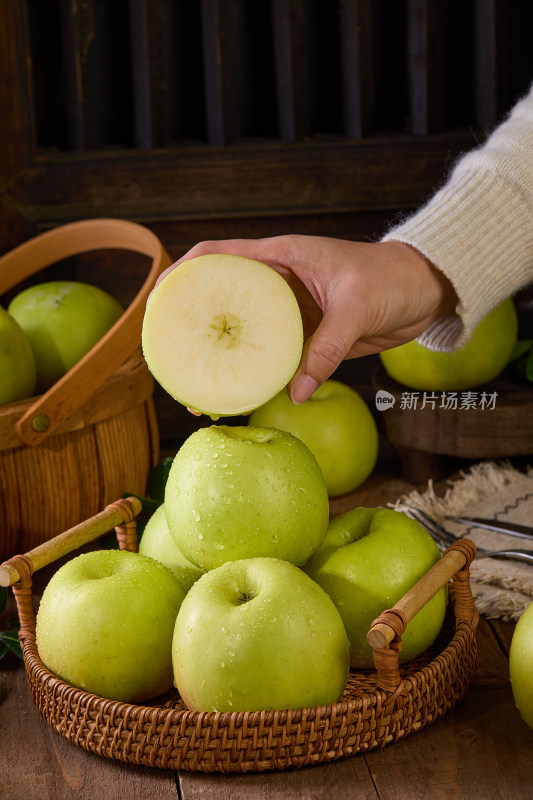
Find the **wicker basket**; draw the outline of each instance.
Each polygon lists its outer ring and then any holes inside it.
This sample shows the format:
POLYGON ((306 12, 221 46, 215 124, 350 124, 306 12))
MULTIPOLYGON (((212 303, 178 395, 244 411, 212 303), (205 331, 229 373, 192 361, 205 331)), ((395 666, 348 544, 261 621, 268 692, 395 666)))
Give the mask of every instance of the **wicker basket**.
POLYGON ((76 689, 50 673, 39 658, 35 637, 35 616, 32 605, 32 572, 115 527, 121 547, 136 551, 135 519, 141 504, 134 497, 112 503, 100 514, 28 553, 11 559, 0 566, 0 585, 13 585, 21 623, 20 636, 32 699, 42 717, 54 730, 77 746, 111 759, 165 769, 205 772, 256 772, 300 767, 328 762, 391 744, 439 719, 461 699, 469 685, 477 665, 476 627, 478 621, 469 584, 469 567, 476 548, 468 539, 454 544, 439 561, 394 608, 383 613, 373 624, 368 636, 374 651, 375 670, 350 673, 342 701, 327 706, 289 710, 223 713, 188 711, 175 690, 143 707, 110 700, 76 689), (436 644, 421 657, 399 668, 398 654, 405 625, 438 589, 452 580, 450 591, 453 618, 448 618, 436 644))
POLYGON ((123 492, 144 493, 148 471, 158 460, 159 438, 152 397, 154 383, 140 352, 140 336, 145 303, 159 273, 172 262, 157 237, 147 228, 125 220, 97 219, 82 221, 59 227, 28 241, 0 258, 0 295, 41 269, 70 256, 95 250, 116 249, 139 252, 152 258, 149 274, 134 300, 111 329, 83 359, 43 395, 0 407, 0 559, 15 552, 22 552, 93 515, 123 492))

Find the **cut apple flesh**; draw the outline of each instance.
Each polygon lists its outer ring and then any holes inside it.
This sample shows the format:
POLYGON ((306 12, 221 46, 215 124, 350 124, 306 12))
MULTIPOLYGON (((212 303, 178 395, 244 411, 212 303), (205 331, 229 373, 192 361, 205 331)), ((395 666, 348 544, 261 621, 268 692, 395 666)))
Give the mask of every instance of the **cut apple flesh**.
POLYGON ((287 384, 295 372, 301 357, 303 342, 302 320, 297 300, 287 282, 273 269, 260 262, 239 256, 213 254, 198 257, 184 262, 169 273, 154 289, 148 301, 143 321, 142 342, 145 360, 155 379, 171 396, 190 409, 216 417, 246 413, 265 403, 287 384))

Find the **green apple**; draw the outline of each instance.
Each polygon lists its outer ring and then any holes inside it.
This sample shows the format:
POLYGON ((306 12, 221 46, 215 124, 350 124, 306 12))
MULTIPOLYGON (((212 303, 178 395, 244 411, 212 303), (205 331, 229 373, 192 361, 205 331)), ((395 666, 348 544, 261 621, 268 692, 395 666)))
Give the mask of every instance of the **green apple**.
POLYGON ((68 561, 56 571, 45 588, 37 615, 36 638, 39 655, 49 670, 68 683, 86 691, 114 700, 129 702, 142 702, 167 690, 173 683, 171 648, 175 619, 185 595, 177 579, 167 567, 151 558, 127 551, 113 550, 89 551, 68 561))
POLYGON ((30 341, 34 354, 37 367, 37 392, 44 392, 58 380, 86 354, 107 332, 123 313, 123 309, 116 299, 96 286, 74 281, 50 281, 32 286, 19 293, 8 306, 8 310, 24 330, 30 341))
POLYGON ((414 389, 432 391, 457 391, 472 388, 490 381, 499 375, 509 361, 517 340, 518 330, 517 314, 512 299, 508 298, 492 310, 476 327, 469 341, 457 351, 450 353, 432 351, 413 340, 403 345, 383 351, 379 355, 388 375, 400 383, 414 389))
POLYGON ((328 380, 321 385, 306 403, 296 406, 290 399, 285 388, 252 414, 249 421, 250 426, 271 427, 287 431, 301 439, 309 448, 316 458, 324 476, 329 496, 333 497, 345 494, 355 489, 370 475, 376 463, 378 454, 378 433, 375 421, 366 403, 358 393, 344 383, 334 380, 328 380))
POLYGON ((267 401, 289 382, 300 361, 303 343, 303 327, 298 303, 288 283, 274 270, 260 262, 235 255, 205 255, 186 261, 166 275, 150 295, 144 317, 142 335, 143 352, 150 371, 163 388, 183 405, 216 418, 247 413, 267 401))
POLYGON ((195 431, 184 443, 176 454, 166 483, 165 498, 166 517, 171 534, 187 559, 207 571, 229 561, 257 556, 269 556, 286 560, 298 565, 304 564, 321 543, 329 521, 329 502, 325 482, 316 460, 304 443, 289 433, 275 430, 242 426, 211 425, 195 431))
POLYGON ((203 575, 190 590, 177 616, 172 647, 175 684, 188 708, 193 710, 230 712, 293 708, 324 705, 338 701, 343 694, 349 670, 349 643, 339 613, 325 592, 297 567, 283 560, 259 557, 229 562, 203 575))
POLYGON ((33 352, 28 338, 18 323, 4 308, 0 306, 0 405, 7 404, 33 396, 36 386, 36 367, 33 352))
POLYGON ((139 545, 139 553, 157 560, 166 565, 176 576, 183 590, 187 593, 195 581, 205 572, 185 558, 170 533, 166 518, 164 504, 161 504, 152 515, 146 524, 139 545))
MULTIPOLYGON (((390 509, 374 508, 358 508, 341 514, 332 520, 322 544, 303 568, 330 596, 338 609, 350 639, 351 665, 355 668, 369 668, 373 666, 373 653, 366 637, 372 623, 382 612, 395 604, 441 557, 436 544, 420 524, 402 513, 390 509)), ((447 603, 447 589, 438 592, 408 624, 402 638, 401 662, 410 660, 423 652, 433 643, 443 624, 447 603)))
POLYGON ((525 723, 533 730, 533 603, 531 603, 521 615, 518 621, 512 638, 509 659, 509 666, 511 686, 515 703, 525 723))

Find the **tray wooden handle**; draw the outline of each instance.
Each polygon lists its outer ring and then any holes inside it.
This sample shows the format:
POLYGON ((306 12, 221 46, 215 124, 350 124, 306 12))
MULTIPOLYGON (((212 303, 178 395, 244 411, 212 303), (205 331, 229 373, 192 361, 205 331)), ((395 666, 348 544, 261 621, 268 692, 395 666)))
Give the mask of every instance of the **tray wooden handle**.
POLYGON ((472 540, 464 538, 452 544, 445 552, 442 557, 392 608, 385 611, 374 621, 367 635, 367 639, 374 652, 374 660, 378 676, 377 682, 380 687, 390 691, 397 690, 401 682, 398 659, 398 653, 401 647, 401 637, 408 623, 427 603, 435 594, 453 579, 456 588, 455 607, 456 620, 465 622, 470 625, 476 625, 478 615, 475 609, 469 582, 468 569, 476 554, 476 546, 472 540))
MULTIPOLYGON (((72 552, 87 543, 93 541, 114 528, 116 529, 133 522, 142 509, 142 502, 135 496, 117 500, 110 504, 102 511, 72 528, 41 544, 24 554, 12 558, 0 565, 0 586, 4 587, 13 586, 23 579, 27 567, 31 575, 37 570, 72 552)), ((128 549, 135 549, 136 537, 134 537, 132 545, 131 540, 128 549)))
POLYGON ((148 228, 126 220, 114 219, 91 219, 71 223, 46 232, 20 245, 0 258, 0 295, 37 271, 70 256, 101 249, 121 249, 141 253, 152 258, 150 271, 138 294, 111 329, 74 367, 45 393, 39 396, 26 412, 17 421, 15 427, 22 443, 32 446, 40 444, 98 388, 139 346, 144 311, 147 299, 160 273, 172 264, 172 260, 157 237, 148 228))

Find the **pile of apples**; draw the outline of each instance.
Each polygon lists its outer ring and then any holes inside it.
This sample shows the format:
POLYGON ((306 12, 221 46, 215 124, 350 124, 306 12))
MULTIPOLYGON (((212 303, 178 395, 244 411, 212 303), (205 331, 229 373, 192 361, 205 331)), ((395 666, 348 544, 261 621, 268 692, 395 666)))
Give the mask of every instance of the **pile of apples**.
MULTIPOLYGON (((288 432, 250 426, 211 425, 194 432, 177 452, 168 475, 163 503, 146 523, 138 554, 114 550, 96 550, 73 558, 57 571, 44 591, 37 617, 37 644, 41 658, 51 671, 73 685, 107 698, 139 703, 175 685, 188 709, 205 711, 248 711, 325 705, 341 699, 350 667, 371 668, 374 660, 366 636, 372 621, 386 608, 394 604, 440 557, 435 543, 418 523, 391 509, 359 508, 340 515, 329 522, 329 502, 325 481, 312 453, 302 441, 288 432)), ((403 637, 402 659, 411 659, 431 645, 441 628, 446 608, 446 590, 441 590, 408 625, 403 637)))
POLYGON ((76 281, 49 281, 34 285, 22 291, 13 298, 6 309, 0 306, 0 405, 16 402, 46 391, 86 354, 107 332, 123 313, 123 308, 114 297, 96 286, 76 281))

